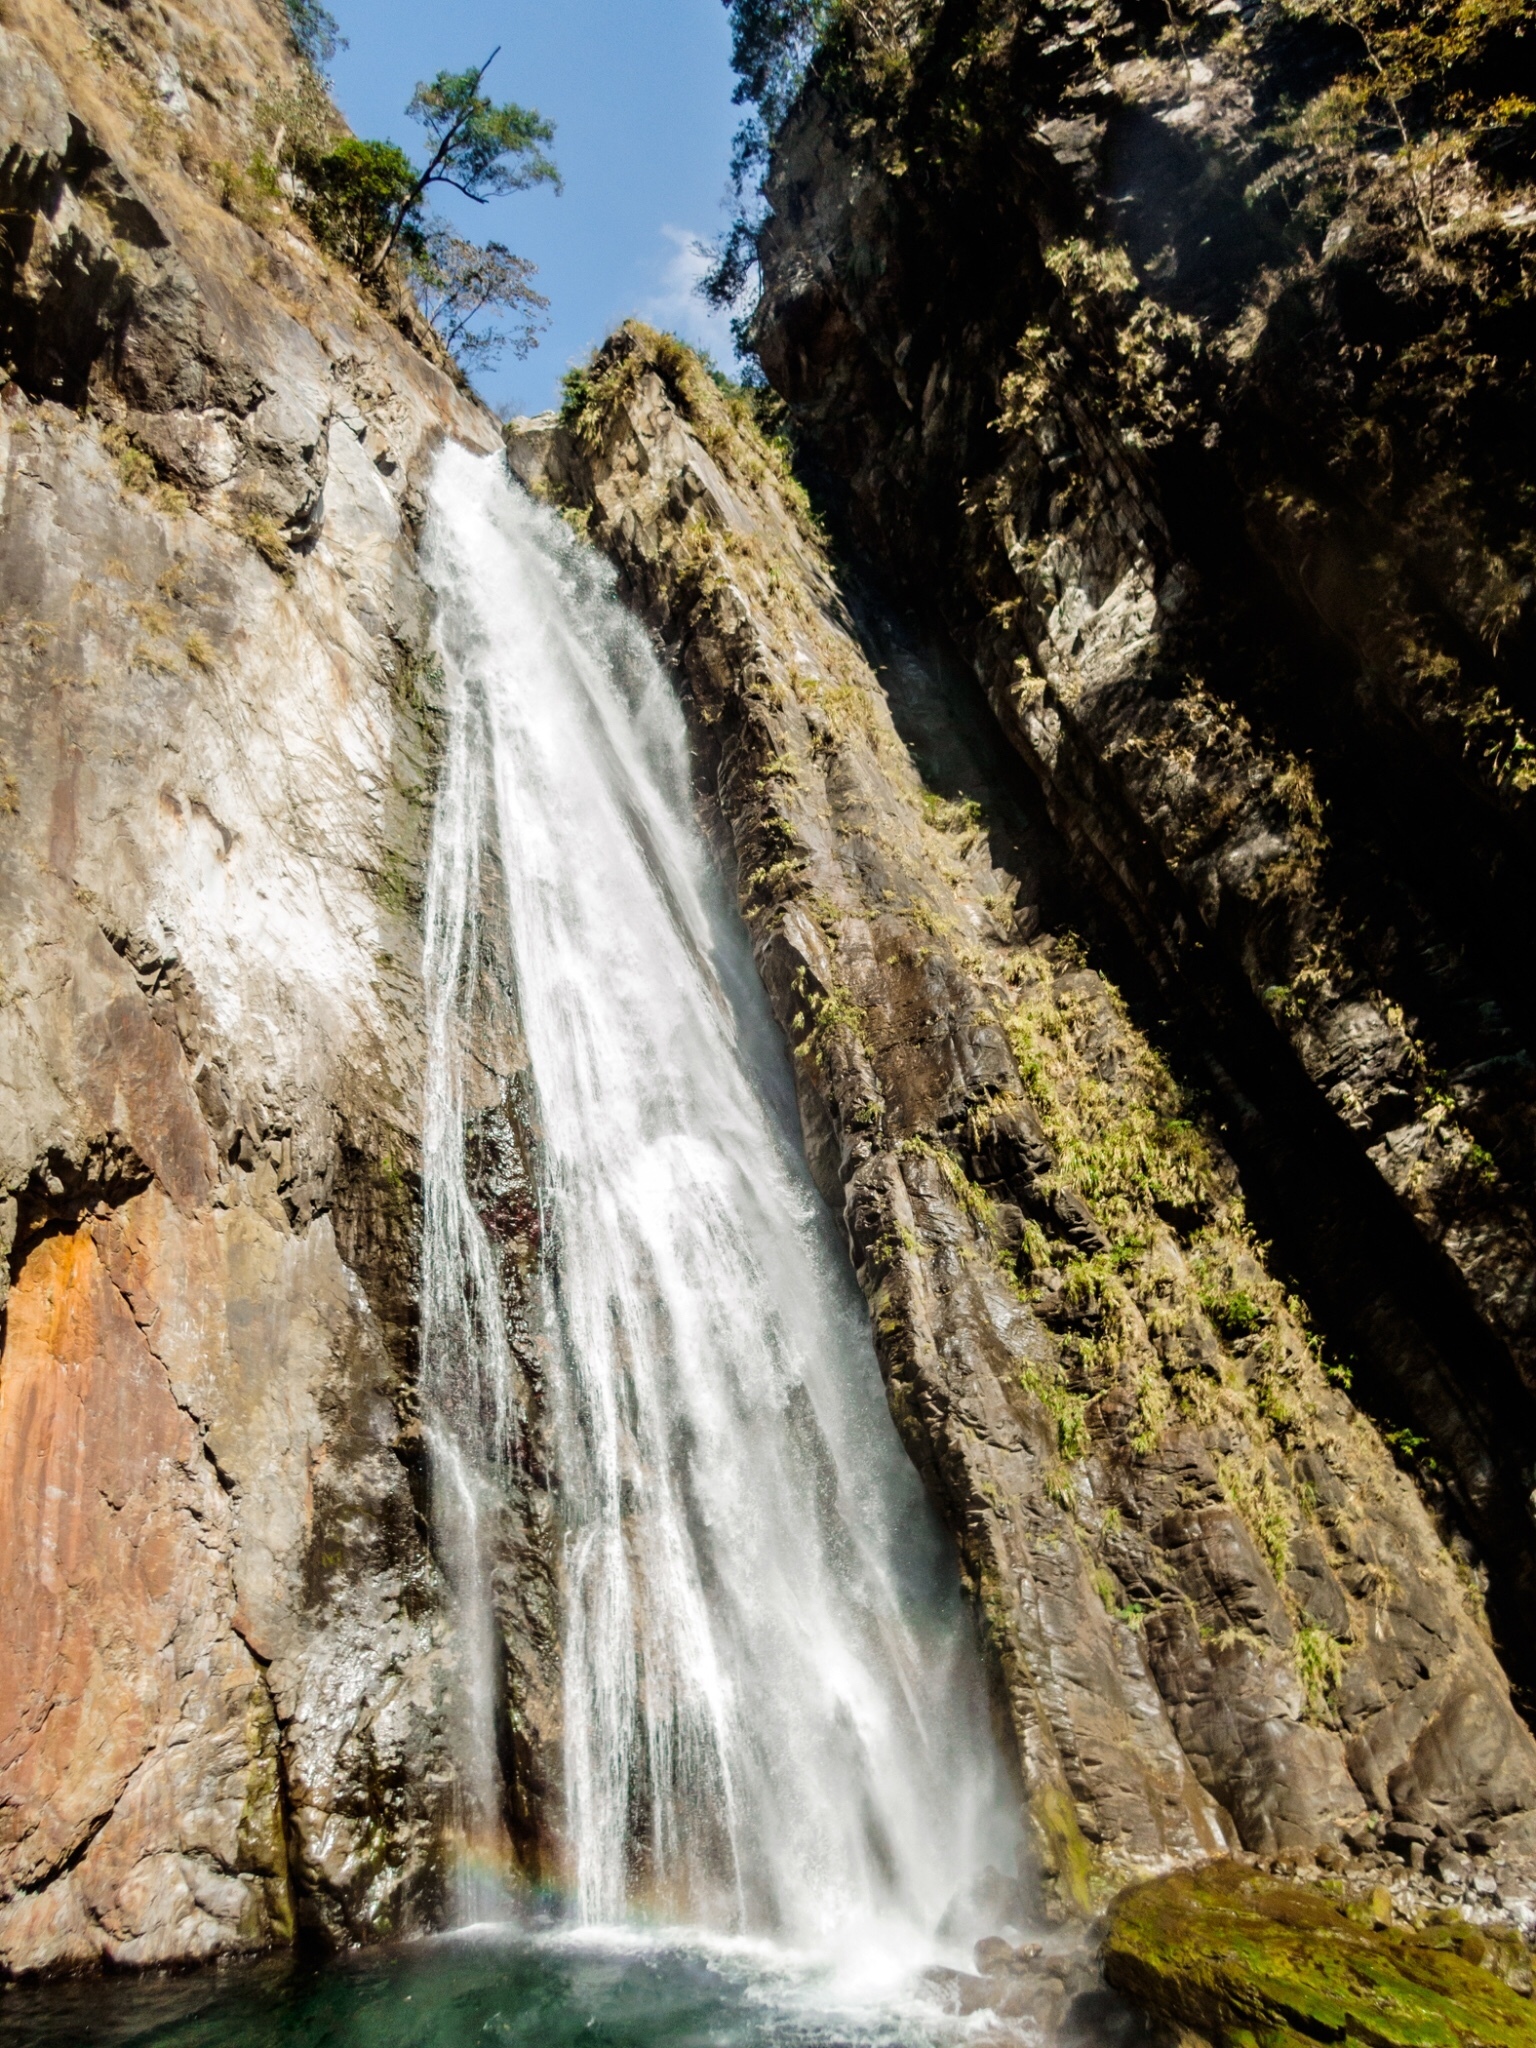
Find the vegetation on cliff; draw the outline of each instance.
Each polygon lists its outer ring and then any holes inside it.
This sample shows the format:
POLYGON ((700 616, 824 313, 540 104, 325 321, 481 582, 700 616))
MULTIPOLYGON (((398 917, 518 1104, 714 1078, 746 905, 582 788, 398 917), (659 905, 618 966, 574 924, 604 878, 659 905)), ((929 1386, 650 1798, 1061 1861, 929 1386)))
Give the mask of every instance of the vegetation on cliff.
POLYGON ((1218 1849, 1229 1827, 1250 1848, 1317 1843, 1402 1806, 1454 1831, 1481 1807, 1505 1817, 1525 1804, 1530 1741, 1501 1698, 1489 1734, 1507 1782, 1472 1769, 1470 1729, 1503 1687, 1484 1642, 1476 1584, 1441 1548, 1393 1459, 1344 1396, 1349 1374, 1314 1337, 1255 1236, 1208 1105, 1181 1088, 1069 925, 1038 834, 996 775, 997 745, 964 738, 963 686, 939 683, 884 610, 852 594, 758 429, 750 396, 725 388, 683 344, 631 322, 568 382, 562 429, 538 428, 512 454, 577 527, 609 551, 682 670, 709 804, 717 804, 764 977, 792 1048, 809 1156, 850 1238, 899 1426, 955 1533, 1023 1763, 1045 1884, 1060 1908, 1085 1908, 1127 1873, 1218 1849), (1454 1722, 1467 1737, 1441 1742, 1425 1731, 1454 1722))
POLYGON ((559 172, 543 146, 553 141, 553 126, 532 109, 494 101, 480 89, 497 50, 481 65, 419 82, 406 110, 426 131, 430 152, 419 166, 396 144, 347 134, 330 100, 321 68, 338 46, 336 23, 317 0, 289 0, 291 30, 304 64, 296 85, 266 96, 257 111, 264 138, 245 175, 228 179, 230 200, 258 219, 274 203, 291 202, 325 249, 344 263, 385 303, 397 307, 408 290, 447 352, 465 369, 493 363, 505 349, 525 356, 537 340, 547 300, 533 287, 534 266, 498 241, 476 244, 427 211, 427 196, 434 187, 447 187, 481 204, 542 184, 560 185, 559 172))
MULTIPOLYGON (((1265 0, 1253 25, 1261 65, 1271 72, 1266 121, 1254 137, 1271 159, 1251 198, 1287 185, 1306 192, 1308 214, 1330 213, 1367 180, 1399 175, 1426 236, 1452 198, 1446 183, 1450 166, 1470 156, 1505 180, 1525 175, 1536 153, 1536 48, 1525 40, 1530 13, 1522 0, 1265 0)), ((1043 97, 1059 79, 1070 42, 1080 41, 1105 69, 1148 39, 1192 62, 1206 38, 1245 34, 1196 4, 1169 10, 1150 36, 1133 12, 1078 19, 1070 9, 995 0, 959 11, 936 0, 728 0, 738 103, 751 108, 738 134, 733 168, 740 196, 752 200, 776 139, 807 81, 813 79, 852 124, 937 116, 925 147, 963 147, 966 128, 978 134, 992 110, 1000 59, 1022 91, 1043 97), (1040 60, 1034 76, 1019 76, 1015 67, 1026 51, 1040 60)))
MULTIPOLYGON (((808 83, 822 96, 834 123, 898 176, 914 165, 954 190, 980 174, 1000 135, 1059 114, 1074 96, 1120 94, 1137 64, 1225 66, 1249 100, 1220 160, 1205 146, 1207 185, 1229 185, 1206 206, 1207 273, 1194 297, 1165 278, 1171 251, 1123 246, 1106 205, 1092 202, 1046 252, 1045 317, 1022 332, 997 425, 1003 432, 1030 423, 1020 398, 1068 375, 1101 390, 1121 442, 1132 451, 1197 444, 1217 417, 1241 404, 1245 338, 1234 331, 1219 348, 1204 315, 1214 299, 1230 317, 1237 290, 1274 295, 1295 267, 1296 318, 1316 318, 1319 287, 1304 274, 1325 248, 1354 243, 1338 267, 1340 291, 1355 277, 1341 379, 1308 364, 1308 460, 1260 515, 1319 544, 1352 547, 1364 591, 1358 635, 1370 667, 1397 669, 1418 715, 1440 727, 1478 779, 1517 799, 1536 781, 1536 709, 1520 682, 1536 536, 1527 496, 1534 431, 1523 377, 1532 286, 1518 193, 1536 161, 1536 41, 1523 0, 1267 0, 1248 21, 1191 6, 1150 31, 1129 7, 1077 22, 1069 10, 997 0, 966 10, 928 0, 733 0, 738 96, 754 109, 739 138, 736 174, 743 207, 710 280, 716 298, 739 300, 753 274, 771 144, 808 83), (1358 522, 1399 521, 1411 536, 1407 576, 1383 569, 1364 538, 1340 533, 1341 499, 1358 522), (1427 594, 1456 614, 1450 637, 1425 616, 1427 594)), ((1283 299, 1260 346, 1266 356, 1287 345, 1283 299)))
MULTIPOLYGON (((766 199, 742 230, 765 287, 749 336, 852 536, 940 621, 974 667, 1096 893, 1144 955, 1183 1058, 1210 1077, 1282 1258, 1354 1367, 1355 1385, 1491 1594, 1495 1629, 1518 1664, 1536 1559, 1528 1500, 1536 1460, 1535 979, 1519 928, 1533 871, 1536 406, 1527 370, 1536 333, 1535 46, 1521 6, 1303 1, 1161 10, 927 0, 822 11, 813 41, 774 45, 802 83, 780 94, 766 199)), ((749 100, 772 66, 742 75, 749 100)), ((772 11, 740 12, 769 36, 772 11)))
POLYGON ((301 79, 270 0, 180 11, 17 0, 0 26, 5 223, 0 239, 0 435, 8 484, 0 530, 0 809, 6 1090, 0 1121, 0 1242, 10 1281, 0 1378, 0 1838, 0 1974, 187 1963, 310 1939, 341 1943, 437 1925, 451 1830, 453 1698, 440 1679, 442 1575, 414 1501, 417 1177, 424 1022, 417 901, 437 726, 412 490, 442 438, 493 448, 489 420, 269 198, 255 229, 222 205, 227 180, 254 149, 257 100, 301 79), (87 765, 93 793, 48 841, 68 758, 87 765), (67 1413, 70 1456, 50 1459, 67 1413))

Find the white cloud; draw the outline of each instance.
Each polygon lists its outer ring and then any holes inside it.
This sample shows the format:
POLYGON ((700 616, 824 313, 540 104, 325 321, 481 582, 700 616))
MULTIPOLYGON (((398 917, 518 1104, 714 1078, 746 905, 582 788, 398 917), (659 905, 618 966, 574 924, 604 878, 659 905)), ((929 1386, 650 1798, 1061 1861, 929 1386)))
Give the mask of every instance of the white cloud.
POLYGON ((728 314, 713 308, 698 294, 696 287, 710 266, 710 258, 698 233, 668 223, 659 230, 662 238, 670 247, 659 266, 658 291, 640 303, 637 314, 648 324, 677 333, 692 345, 705 349, 723 370, 733 371, 736 361, 728 314))

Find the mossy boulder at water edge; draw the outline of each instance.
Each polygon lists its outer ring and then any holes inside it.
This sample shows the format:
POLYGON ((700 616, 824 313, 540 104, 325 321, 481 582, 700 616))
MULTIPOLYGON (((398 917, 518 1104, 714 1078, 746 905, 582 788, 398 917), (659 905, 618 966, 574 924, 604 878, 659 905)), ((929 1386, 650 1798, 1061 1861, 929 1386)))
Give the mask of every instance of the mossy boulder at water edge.
POLYGON ((1376 1927, 1311 1887, 1285 1882, 1233 1862, 1182 1870, 1130 1889, 1112 1907, 1102 1956, 1108 1982, 1155 2020, 1194 2030, 1224 2048, 1307 2048, 1320 2041, 1360 2048, 1532 2048, 1536 2041, 1536 2004, 1485 1965, 1503 1947, 1462 1922, 1417 1930, 1376 1927))

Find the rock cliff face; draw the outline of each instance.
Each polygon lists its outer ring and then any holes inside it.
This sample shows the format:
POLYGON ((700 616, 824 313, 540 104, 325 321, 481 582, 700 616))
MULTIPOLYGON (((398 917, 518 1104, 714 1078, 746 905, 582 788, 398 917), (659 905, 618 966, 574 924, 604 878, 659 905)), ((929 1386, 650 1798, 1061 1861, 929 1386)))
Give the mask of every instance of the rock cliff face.
POLYGON ((1272 1852, 1368 1838, 1378 1823, 1449 1839, 1481 1826, 1512 1857, 1536 1844, 1536 1751, 1487 1639, 1476 1578, 1442 1543, 1415 1488, 1350 1401, 1247 1225, 1234 1166, 1072 930, 1086 910, 1063 846, 966 673, 836 571, 780 456, 680 345, 632 326, 602 350, 562 418, 513 430, 513 467, 605 549, 677 665, 699 750, 702 798, 738 887, 770 998, 793 1046, 807 1152, 859 1270, 897 1423, 956 1539, 989 1644, 1002 1722, 1019 1762, 1049 1901, 1080 1910, 1129 1874, 1234 1848, 1272 1852))
MULTIPOLYGON (((1458 150, 1450 128, 1425 143, 1410 177, 1389 153, 1346 155, 1310 183, 1304 154, 1323 132, 1291 117, 1365 48, 1344 21, 1371 10, 939 0, 864 9, 791 114, 773 160, 754 338, 848 532, 965 656, 1095 894, 1135 944, 1189 1060, 1218 1105, 1263 1220, 1384 1421, 1427 1440, 1436 1509, 1475 1546, 1505 1657, 1530 1688, 1536 1461, 1536 1249, 1532 1235, 1530 619, 1530 192, 1507 167, 1520 153, 1458 150)), ((1515 89, 1524 43, 1501 55, 1498 90, 1515 89)))
MULTIPOLYGON (((795 1063, 807 1152, 864 1285, 896 1421, 958 1543, 1055 1913, 1083 1911, 1128 1877, 1230 1848, 1482 1852, 1510 1898, 1536 1846, 1536 1750, 1505 1677, 1529 1649, 1509 1622, 1533 1587, 1529 964, 1505 943, 1528 866, 1524 540, 1498 493, 1520 464, 1526 398, 1491 374, 1454 404, 1422 367, 1435 334, 1481 361, 1526 218, 1466 211, 1467 263, 1421 264, 1370 195, 1306 261, 1236 233, 1252 112, 1280 55, 1224 1, 1174 36, 1107 5, 1085 24, 949 4, 919 7, 882 125, 825 81, 805 96, 778 153, 758 343, 842 520, 907 607, 835 560, 780 450, 679 345, 632 327, 608 345, 558 421, 513 436, 514 466, 607 552, 676 664, 699 752, 701 807, 731 872, 795 1063), (1432 1440, 1410 1477, 1362 1408, 1432 1440), (1331 357, 1402 370, 1341 384, 1331 357)), ((434 1924, 453 1846, 463 1689, 416 1419, 422 868, 437 737, 427 598, 414 557, 426 463, 445 434, 491 451, 496 425, 249 178, 261 98, 297 82, 281 21, 258 1, 4 0, 0 22, 0 1230, 9 1265, 0 1392, 0 1971, 193 1960, 314 1935, 341 1942, 434 1924)), ((501 1246, 533 1454, 497 1537, 506 1825, 531 1875, 558 1861, 558 1598, 534 1353, 521 1318, 538 1240, 512 989, 492 945, 474 999, 470 1162, 483 1221, 501 1246)))
POLYGON ((434 1918, 452 1804, 456 1677, 441 1585, 422 1520, 412 1407, 417 1124, 423 1023, 417 909, 434 746, 426 596, 413 562, 423 466, 442 435, 492 448, 495 425, 327 263, 280 205, 248 223, 222 204, 252 150, 255 99, 295 78, 279 16, 248 0, 179 9, 8 0, 0 29, 0 749, 0 1218, 10 1269, 0 1403, 0 1969, 185 1960, 286 1939, 304 1926, 335 1939, 397 1931, 434 1918))

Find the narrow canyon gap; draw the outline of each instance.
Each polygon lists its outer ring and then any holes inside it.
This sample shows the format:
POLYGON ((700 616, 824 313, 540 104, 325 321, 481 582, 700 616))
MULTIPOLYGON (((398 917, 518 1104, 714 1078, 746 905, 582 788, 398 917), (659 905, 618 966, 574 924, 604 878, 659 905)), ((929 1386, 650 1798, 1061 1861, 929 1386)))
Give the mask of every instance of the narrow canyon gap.
POLYGON ((163 2048, 187 2014, 241 2048, 310 2048, 352 2025, 551 2045, 931 2040, 980 2025, 1106 2048, 1130 2003, 1208 2048, 1231 2048, 1370 1979, 1374 2018, 1525 2048, 1535 1910, 1536 1060, 1532 1056, 1532 194, 1533 40, 1520 7, 1415 9, 1449 67, 1354 141, 1287 115, 1359 77, 1352 28, 1391 0, 1025 10, 1013 0, 870 0, 842 9, 769 139, 752 338, 769 391, 723 381, 677 339, 629 321, 569 377, 558 415, 495 420, 396 275, 365 277, 291 160, 344 132, 280 0, 6 0, 0 31, 0 1250, 0 2031, 49 2043, 120 2025, 163 2048))

